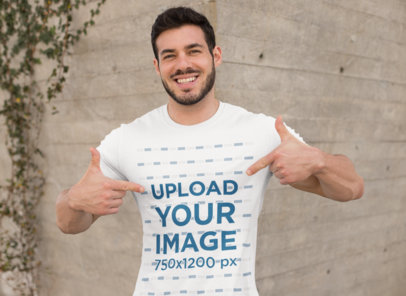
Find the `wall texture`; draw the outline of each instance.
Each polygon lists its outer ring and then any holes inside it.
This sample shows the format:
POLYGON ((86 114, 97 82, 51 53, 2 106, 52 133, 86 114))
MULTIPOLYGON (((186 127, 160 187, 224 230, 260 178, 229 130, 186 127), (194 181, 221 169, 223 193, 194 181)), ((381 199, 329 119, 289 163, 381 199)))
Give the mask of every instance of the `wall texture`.
MULTIPOLYGON (((365 180, 366 189, 363 199, 348 203, 339 203, 279 185, 275 179, 270 182, 263 207, 258 238, 256 279, 260 295, 402 296, 406 294, 406 132, 406 2, 402 0, 249 0, 207 0, 193 2, 193 7, 207 15, 216 29, 218 44, 222 47, 224 62, 218 69, 217 96, 221 100, 242 106, 252 111, 275 115, 282 114, 287 123, 298 131, 308 143, 331 153, 343 153, 350 157, 365 180)), ((149 39, 150 28, 157 14, 170 6, 189 5, 191 1, 156 1, 122 0, 107 2, 88 36, 80 42, 69 59, 71 68, 64 92, 55 102, 60 114, 46 117, 41 141, 46 157, 47 188, 39 209, 41 270, 41 296, 96 295, 131 295, 140 263, 142 229, 140 218, 135 202, 128 196, 119 214, 101 218, 85 233, 73 236, 62 234, 55 225, 55 200, 58 193, 79 180, 90 160, 89 147, 97 145, 106 133, 123 122, 127 122, 166 102, 167 98, 152 67, 153 57, 149 39)), ((4 147, 0 145, 0 166, 8 168, 4 147)), ((0 177, 6 176, 8 170, 1 170, 0 177)), ((77 19, 86 18, 83 12, 77 19)), ((0 128, 1 138, 6 132, 0 128)))

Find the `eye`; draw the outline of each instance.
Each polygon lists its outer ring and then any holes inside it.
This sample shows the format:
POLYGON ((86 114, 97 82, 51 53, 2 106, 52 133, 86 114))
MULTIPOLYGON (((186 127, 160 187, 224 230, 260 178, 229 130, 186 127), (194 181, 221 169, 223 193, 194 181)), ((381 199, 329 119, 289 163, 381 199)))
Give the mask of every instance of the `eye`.
POLYGON ((190 50, 190 54, 196 54, 201 53, 201 51, 197 49, 192 49, 194 50, 190 50))
POLYGON ((163 60, 167 60, 175 57, 175 55, 173 54, 166 54, 168 55, 164 55, 162 58, 163 60))

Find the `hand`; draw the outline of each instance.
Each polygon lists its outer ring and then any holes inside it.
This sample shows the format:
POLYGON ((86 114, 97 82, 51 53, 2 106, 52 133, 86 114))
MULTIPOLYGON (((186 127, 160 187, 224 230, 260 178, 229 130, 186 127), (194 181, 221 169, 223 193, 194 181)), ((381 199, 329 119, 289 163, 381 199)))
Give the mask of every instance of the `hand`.
POLYGON ((292 184, 304 181, 317 172, 323 166, 323 155, 322 151, 314 147, 312 147, 298 140, 295 136, 290 133, 283 123, 281 115, 275 120, 275 127, 281 139, 281 144, 266 156, 260 159, 248 168, 247 173, 249 175, 253 175, 258 171, 268 166, 271 172, 279 179, 281 184, 292 184))
POLYGON ((140 185, 132 182, 116 180, 111 179, 104 176, 100 168, 100 153, 95 148, 91 148, 92 159, 88 168, 85 174, 80 181, 69 190, 68 195, 68 204, 74 210, 87 212, 98 216, 103 215, 113 214, 117 213, 123 202, 122 198, 124 197, 127 191, 139 192, 143 192, 144 188, 140 185))

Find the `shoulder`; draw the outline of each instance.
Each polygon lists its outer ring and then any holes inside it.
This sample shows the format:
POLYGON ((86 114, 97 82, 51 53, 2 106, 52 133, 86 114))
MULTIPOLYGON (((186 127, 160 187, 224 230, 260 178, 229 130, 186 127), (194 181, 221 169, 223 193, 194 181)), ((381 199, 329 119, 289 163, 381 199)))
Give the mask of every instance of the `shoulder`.
POLYGON ((255 113, 248 110, 242 107, 227 103, 222 103, 224 104, 227 115, 228 118, 235 123, 249 124, 258 125, 256 124, 265 125, 274 125, 275 121, 275 118, 271 116, 263 114, 264 113, 255 113))
MULTIPOLYGON (((279 136, 275 128, 275 124, 276 118, 272 116, 261 113, 256 113, 249 111, 245 108, 227 103, 222 103, 225 105, 225 109, 227 113, 227 117, 230 119, 230 123, 234 126, 251 132, 252 133, 261 133, 265 136, 269 134, 271 136, 279 139, 279 136)), ((296 137, 303 142, 303 139, 293 128, 286 125, 287 129, 296 137)))

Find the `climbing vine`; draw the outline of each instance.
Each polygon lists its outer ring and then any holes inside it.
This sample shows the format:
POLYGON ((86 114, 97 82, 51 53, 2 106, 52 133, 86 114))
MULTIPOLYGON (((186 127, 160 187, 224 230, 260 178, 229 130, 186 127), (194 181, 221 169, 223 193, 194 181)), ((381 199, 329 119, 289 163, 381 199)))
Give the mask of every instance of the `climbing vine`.
MULTIPOLYGON (((10 158, 11 168, 9 178, 0 183, 0 274, 17 295, 38 295, 38 268, 40 263, 37 257, 38 239, 36 235, 36 207, 44 193, 45 178, 41 170, 41 160, 44 154, 40 151, 38 140, 46 104, 50 102, 62 91, 69 68, 64 59, 69 53, 69 49, 85 35, 90 26, 94 25, 94 20, 105 0, 0 0, 0 105, 0 117, 5 129, 6 137, 5 144, 10 158), (86 5, 91 6, 90 15, 87 21, 80 25, 73 22, 74 12, 86 5), (40 80, 36 72, 40 66, 49 70, 48 78, 40 80)), ((52 113, 56 113, 55 107, 52 113)))

